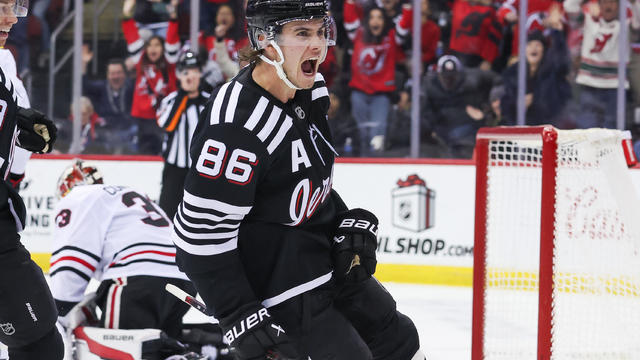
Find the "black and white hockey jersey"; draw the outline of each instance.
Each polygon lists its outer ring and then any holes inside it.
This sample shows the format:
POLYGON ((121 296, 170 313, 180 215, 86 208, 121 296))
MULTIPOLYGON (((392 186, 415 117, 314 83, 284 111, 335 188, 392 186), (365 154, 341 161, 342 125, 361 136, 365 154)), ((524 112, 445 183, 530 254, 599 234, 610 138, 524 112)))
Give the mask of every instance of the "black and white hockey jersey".
POLYGON ((186 275, 179 271, 175 262, 175 248, 171 240, 171 223, 162 210, 144 195, 128 187, 96 184, 76 186, 57 203, 50 270, 51 282, 50 286, 54 298, 58 301, 75 303, 83 299, 84 290, 92 277, 99 281, 141 275, 186 279, 186 275))
POLYGON ((203 110, 210 94, 201 90, 197 97, 193 98, 189 98, 186 92, 182 90, 178 90, 171 93, 162 100, 160 106, 157 111, 157 124, 166 131, 162 149, 162 155, 166 162, 177 167, 184 168, 190 167, 191 163, 189 152, 193 135, 199 120, 199 115, 203 110))
POLYGON ((174 241, 178 248, 177 259, 179 267, 188 274, 205 301, 218 318, 227 316, 241 305, 258 301, 268 308, 325 283, 332 278, 330 250, 335 214, 346 208, 336 193, 331 190, 335 151, 332 146, 326 115, 329 104, 328 91, 319 73, 312 89, 296 91, 295 98, 284 104, 255 83, 251 77, 252 67, 248 65, 235 78, 212 93, 212 99, 204 111, 191 148, 192 165, 185 182, 184 197, 174 220, 174 241))
POLYGON ((17 232, 23 231, 26 214, 26 210, 22 199, 7 180, 13 159, 16 146, 16 142, 18 133, 16 116, 17 110, 17 95, 13 84, 0 67, 0 174, 3 183, 0 187, 0 222, 2 222, 2 226, 15 226, 17 232))

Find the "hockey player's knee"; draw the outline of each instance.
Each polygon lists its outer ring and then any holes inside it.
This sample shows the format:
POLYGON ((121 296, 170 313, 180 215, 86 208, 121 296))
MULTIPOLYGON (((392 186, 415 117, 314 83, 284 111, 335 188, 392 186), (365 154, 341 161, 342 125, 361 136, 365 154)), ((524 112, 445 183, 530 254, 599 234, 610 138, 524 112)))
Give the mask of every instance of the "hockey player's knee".
POLYGON ((405 360, 412 360, 419 348, 419 338, 417 330, 413 322, 407 316, 397 311, 394 317, 388 322, 383 330, 375 338, 372 342, 368 343, 374 359, 405 360))
POLYGON ((11 360, 33 360, 37 359, 58 360, 62 360, 64 356, 64 346, 62 338, 56 327, 54 325, 51 330, 42 337, 34 341, 22 346, 9 346, 9 355, 11 360))

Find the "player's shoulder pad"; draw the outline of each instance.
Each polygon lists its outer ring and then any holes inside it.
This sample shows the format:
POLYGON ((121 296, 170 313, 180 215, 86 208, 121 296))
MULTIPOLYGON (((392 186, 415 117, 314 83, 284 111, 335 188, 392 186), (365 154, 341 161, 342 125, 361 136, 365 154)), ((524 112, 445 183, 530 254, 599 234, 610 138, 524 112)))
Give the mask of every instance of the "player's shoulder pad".
POLYGON ((98 199, 101 198, 104 191, 102 190, 105 185, 101 184, 96 184, 92 185, 79 185, 72 188, 70 192, 66 194, 63 198, 58 201, 57 207, 68 207, 79 206, 88 208, 93 206, 98 199))
POLYGON ((282 143, 293 124, 293 119, 283 110, 281 106, 264 94, 243 82, 237 77, 213 92, 201 121, 205 121, 208 127, 231 127, 252 134, 264 145, 267 153, 272 154, 282 143))

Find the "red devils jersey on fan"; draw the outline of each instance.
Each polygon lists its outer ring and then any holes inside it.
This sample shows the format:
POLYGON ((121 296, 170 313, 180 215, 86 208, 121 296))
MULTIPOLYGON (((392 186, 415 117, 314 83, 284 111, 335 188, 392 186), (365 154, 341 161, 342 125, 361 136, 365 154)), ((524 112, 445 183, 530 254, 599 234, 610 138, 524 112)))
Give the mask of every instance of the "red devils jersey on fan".
POLYGON ((165 60, 167 65, 163 70, 154 64, 144 65, 140 61, 144 47, 144 43, 138 33, 138 29, 133 18, 122 22, 123 31, 128 45, 128 51, 137 63, 136 70, 136 79, 131 112, 131 115, 135 117, 155 120, 156 110, 163 98, 173 91, 177 90, 177 82, 175 72, 175 64, 178 58, 178 53, 180 44, 178 34, 178 23, 170 20, 165 45, 165 60))
MULTIPOLYGON (((344 22, 349 36, 353 43, 353 50, 351 60, 351 79, 348 85, 355 89, 371 94, 382 92, 391 92, 395 90, 395 66, 397 62, 403 55, 402 50, 398 44, 403 40, 396 35, 396 30, 392 28, 380 43, 369 43, 364 40, 363 29, 360 25, 359 14, 357 4, 345 2, 344 7, 344 22)), ((400 32, 406 35, 409 31, 407 27, 408 20, 404 20, 404 10, 403 15, 396 26, 400 32)))
POLYGON ((174 220, 174 242, 178 248, 177 259, 180 269, 188 274, 205 301, 218 318, 225 317, 240 306, 257 301, 269 307, 312 289, 330 280, 332 272, 330 249, 336 211, 345 207, 332 190, 332 174, 335 155, 326 118, 329 102, 328 91, 321 75, 317 75, 313 89, 296 91, 295 97, 286 103, 281 102, 254 82, 251 76, 253 65, 242 69, 236 77, 213 93, 210 102, 203 112, 191 146, 192 165, 185 181, 184 197, 174 220))
POLYGON ((452 23, 450 43, 450 48, 455 51, 466 54, 478 56, 491 63, 499 54, 499 47, 502 35, 501 32, 501 25, 497 20, 496 13, 493 7, 463 0, 456 0, 453 6, 452 13, 452 23))
POLYGON ((17 108, 17 96, 12 82, 0 67, 0 175, 2 180, 2 184, 0 190, 0 211, 7 216, 6 221, 16 224, 16 231, 19 232, 24 228, 26 210, 22 199, 7 180, 13 159, 16 145, 16 141, 18 133, 16 116, 17 108))
MULTIPOLYGON (((544 18, 548 16, 551 6, 559 6, 562 10, 562 2, 557 0, 530 0, 527 5, 527 33, 536 30, 544 31, 545 27, 543 23, 544 18)), ((519 8, 519 0, 506 0, 501 6, 498 12, 499 21, 506 26, 505 16, 509 13, 518 14, 519 8)), ((516 22, 513 27, 512 48, 511 55, 517 55, 518 51, 518 46, 519 30, 516 22)))

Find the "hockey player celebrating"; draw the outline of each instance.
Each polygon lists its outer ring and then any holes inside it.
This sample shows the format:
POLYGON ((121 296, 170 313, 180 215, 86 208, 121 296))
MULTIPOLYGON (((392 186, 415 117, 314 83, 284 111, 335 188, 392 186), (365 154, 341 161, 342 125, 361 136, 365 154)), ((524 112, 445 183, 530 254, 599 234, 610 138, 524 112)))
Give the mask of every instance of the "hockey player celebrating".
POLYGON ((213 101, 205 108, 191 148, 192 165, 185 181, 184 197, 173 222, 178 266, 189 276, 210 310, 214 312, 239 359, 289 358, 302 359, 423 359, 415 326, 410 319, 397 311, 393 298, 372 275, 375 270, 377 218, 364 209, 348 209, 331 186, 335 153, 326 119, 329 97, 322 76, 317 71, 336 35, 332 20, 327 14, 327 0, 249 0, 246 11, 249 36, 253 51, 243 56, 251 63, 235 77, 212 94, 213 101))
POLYGON ((121 329, 133 329, 156 328, 175 338, 180 334, 183 316, 189 307, 164 291, 167 282, 185 289, 194 296, 195 292, 185 275, 179 271, 175 263, 175 248, 171 241, 171 227, 168 219, 162 210, 145 196, 128 187, 103 185, 103 178, 97 168, 77 159, 74 164, 65 169, 58 182, 57 195, 63 198, 57 203, 50 272, 52 292, 59 310, 61 324, 67 327, 65 315, 83 298, 86 287, 92 277, 101 282, 96 294, 96 303, 102 311, 101 324, 104 328, 121 329))
MULTIPOLYGON (((22 199, 7 180, 13 159, 16 144, 32 152, 42 153, 50 152, 55 141, 56 129, 53 123, 42 114, 36 111, 18 107, 15 88, 8 76, 0 68, 0 172, 3 181, 0 185, 0 266, 0 341, 8 346, 9 355, 12 360, 50 359, 55 360, 62 359, 64 351, 62 339, 55 326, 57 313, 53 299, 41 270, 30 258, 30 254, 21 243, 19 232, 23 229, 25 222, 26 210, 22 199)), ((0 0, 0 47, 4 46, 11 28, 17 21, 17 17, 27 16, 28 5, 25 0, 0 0)))

